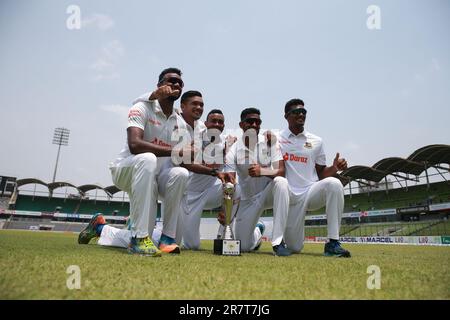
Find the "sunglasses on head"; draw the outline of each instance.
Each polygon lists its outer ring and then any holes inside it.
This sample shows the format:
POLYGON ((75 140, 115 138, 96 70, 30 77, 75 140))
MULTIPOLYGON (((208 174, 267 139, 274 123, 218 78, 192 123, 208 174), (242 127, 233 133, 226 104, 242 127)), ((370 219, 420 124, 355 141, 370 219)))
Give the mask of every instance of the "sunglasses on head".
POLYGON ((178 78, 174 77, 169 77, 171 78, 163 79, 160 82, 161 85, 164 82, 171 83, 169 84, 174 85, 178 84, 182 89, 184 86, 184 84, 182 80, 178 78))
POLYGON ((262 120, 258 118, 247 118, 243 120, 245 122, 250 125, 254 124, 259 125, 262 123, 262 120))
POLYGON ((302 114, 306 116, 307 112, 308 111, 304 108, 296 108, 291 110, 286 113, 287 116, 291 114, 298 115, 302 114))

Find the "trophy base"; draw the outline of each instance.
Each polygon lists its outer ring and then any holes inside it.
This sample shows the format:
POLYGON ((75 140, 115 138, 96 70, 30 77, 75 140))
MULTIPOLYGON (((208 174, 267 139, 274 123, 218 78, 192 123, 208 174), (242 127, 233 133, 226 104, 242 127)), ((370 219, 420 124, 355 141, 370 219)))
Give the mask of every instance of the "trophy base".
POLYGON ((234 240, 218 239, 214 239, 214 254, 221 255, 237 256, 241 255, 241 245, 240 240, 234 240))

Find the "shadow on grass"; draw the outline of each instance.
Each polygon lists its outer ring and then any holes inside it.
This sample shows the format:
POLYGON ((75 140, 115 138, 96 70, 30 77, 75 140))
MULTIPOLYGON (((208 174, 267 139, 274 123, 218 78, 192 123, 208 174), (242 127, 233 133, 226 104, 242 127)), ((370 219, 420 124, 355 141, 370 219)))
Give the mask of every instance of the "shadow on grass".
MULTIPOLYGON (((95 243, 91 243, 88 245, 82 245, 85 246, 90 249, 99 250, 106 250, 115 252, 128 253, 126 248, 115 247, 109 246, 102 246, 95 243)), ((212 256, 213 254, 213 250, 211 249, 198 249, 194 250, 188 249, 183 249, 182 247, 181 252, 184 253, 182 252, 191 253, 197 253, 195 252, 202 253, 211 253, 212 256)), ((170 254, 170 256, 179 256, 175 254, 174 254, 170 254)), ((163 255, 167 255, 169 254, 165 254, 163 255)))
POLYGON ((305 256, 311 256, 322 257, 326 258, 323 253, 319 253, 307 252, 303 252, 299 253, 295 253, 294 255, 300 256, 304 255, 305 256))
MULTIPOLYGON (((310 256, 323 257, 325 256, 321 253, 301 252, 302 253, 292 253, 292 255, 287 257, 293 257, 310 256)), ((269 252, 265 251, 266 252, 247 252, 243 254, 260 255, 272 256, 276 257, 273 252, 269 252)))
POLYGON ((103 250, 117 252, 123 253, 127 254, 127 250, 126 248, 122 248, 109 246, 103 246, 99 245, 96 243, 91 243, 87 245, 81 245, 84 246, 87 248, 95 250, 103 250))

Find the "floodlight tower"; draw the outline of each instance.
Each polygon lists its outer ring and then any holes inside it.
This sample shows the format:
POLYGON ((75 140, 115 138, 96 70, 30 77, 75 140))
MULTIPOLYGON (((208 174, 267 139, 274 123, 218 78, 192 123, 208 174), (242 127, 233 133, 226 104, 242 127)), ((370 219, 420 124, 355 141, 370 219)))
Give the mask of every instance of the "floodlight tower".
POLYGON ((61 146, 68 146, 68 142, 69 138, 70 130, 65 128, 56 128, 54 132, 53 140, 53 144, 59 145, 58 146, 58 150, 55 167, 52 182, 55 182, 56 173, 59 159, 60 151, 61 146))

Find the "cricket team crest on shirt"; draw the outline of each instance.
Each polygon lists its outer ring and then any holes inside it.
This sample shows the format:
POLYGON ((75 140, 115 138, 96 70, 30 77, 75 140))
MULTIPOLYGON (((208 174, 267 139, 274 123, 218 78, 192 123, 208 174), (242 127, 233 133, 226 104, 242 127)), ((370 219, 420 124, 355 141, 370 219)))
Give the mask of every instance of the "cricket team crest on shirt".
POLYGON ((311 143, 307 141, 306 143, 305 141, 304 147, 308 149, 312 149, 312 143, 311 143))

